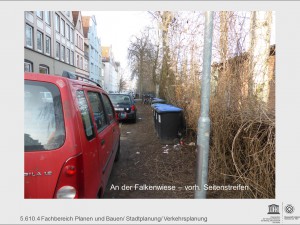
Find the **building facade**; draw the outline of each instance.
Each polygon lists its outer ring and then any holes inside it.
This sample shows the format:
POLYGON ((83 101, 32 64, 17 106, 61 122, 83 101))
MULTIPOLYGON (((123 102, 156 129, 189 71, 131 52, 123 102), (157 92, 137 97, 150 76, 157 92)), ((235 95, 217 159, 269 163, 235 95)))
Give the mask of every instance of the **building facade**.
POLYGON ((100 61, 101 65, 101 69, 100 78, 100 83, 101 87, 104 87, 104 73, 105 65, 102 61, 102 54, 101 57, 101 63, 100 61))
POLYGON ((101 72, 100 63, 100 57, 99 52, 100 40, 97 35, 97 25, 95 16, 82 16, 83 26, 83 32, 85 40, 86 45, 88 46, 89 62, 89 75, 90 79, 97 82, 98 83, 100 83, 100 70, 101 72))
MULTIPOLYGON (((211 69, 211 93, 214 95, 220 91, 224 94, 228 107, 232 107, 232 104, 235 103, 237 109, 240 102, 244 99, 249 96, 250 93, 255 92, 250 88, 249 81, 253 81, 253 73, 249 73, 249 61, 251 60, 249 52, 246 52, 241 55, 231 58, 226 61, 226 68, 224 69, 224 63, 213 63, 211 69), (231 84, 232 86, 235 85, 235 88, 230 89, 233 92, 224 92, 228 79, 227 74, 238 76, 239 79, 235 79, 231 84), (233 96, 235 99, 233 102, 233 96), (238 90, 238 92, 234 91, 238 90)), ((276 68, 275 64, 276 60, 276 45, 272 45, 269 50, 269 54, 267 62, 268 74, 267 73, 268 81, 268 89, 265 97, 267 98, 266 106, 270 112, 275 112, 275 92, 276 68)))
POLYGON ((82 20, 82 16, 80 11, 72 11, 74 25, 75 31, 74 35, 75 53, 75 65, 76 67, 75 72, 88 78, 89 76, 88 66, 87 68, 85 65, 85 61, 86 63, 85 56, 85 44, 83 32, 82 20))
POLYGON ((119 62, 115 62, 111 46, 109 47, 103 46, 102 49, 102 61, 104 65, 104 70, 103 68, 104 73, 103 80, 104 80, 104 84, 103 86, 106 91, 114 93, 119 92, 119 87, 120 79, 119 70, 120 64, 119 62))
POLYGON ((120 76, 119 71, 120 63, 115 62, 111 47, 101 47, 100 39, 97 35, 97 24, 95 16, 83 16, 80 11, 28 11, 24 13, 24 26, 25 30, 24 41, 24 71, 40 73, 62 75, 63 71, 68 71, 88 77, 101 85, 106 91, 115 92, 119 91, 120 76), (102 61, 102 54, 106 54, 105 55, 102 61))
POLYGON ((89 46, 86 40, 84 40, 84 70, 88 72, 89 75, 89 46))
POLYGON ((24 71, 28 72, 32 72, 61 75, 64 70, 75 72, 74 55, 75 57, 74 32, 74 27, 72 13, 71 11, 26 11, 24 17, 25 17, 24 22, 25 33, 24 38, 24 71))

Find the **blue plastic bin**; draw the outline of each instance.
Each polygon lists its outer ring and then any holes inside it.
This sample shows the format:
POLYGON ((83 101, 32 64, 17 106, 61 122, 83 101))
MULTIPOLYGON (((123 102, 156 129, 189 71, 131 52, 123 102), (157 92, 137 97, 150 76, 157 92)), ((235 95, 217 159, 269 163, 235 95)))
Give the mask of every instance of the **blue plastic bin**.
POLYGON ((151 104, 158 103, 166 104, 166 101, 162 99, 158 98, 153 98, 151 102, 151 104))

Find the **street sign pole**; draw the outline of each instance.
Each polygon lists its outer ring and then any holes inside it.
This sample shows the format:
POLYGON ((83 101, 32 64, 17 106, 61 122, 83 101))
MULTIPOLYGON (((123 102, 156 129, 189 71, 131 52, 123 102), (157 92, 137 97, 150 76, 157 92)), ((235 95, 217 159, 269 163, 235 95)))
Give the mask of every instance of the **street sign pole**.
POLYGON ((196 183, 197 187, 195 191, 195 198, 199 198, 202 199, 206 198, 206 191, 204 188, 207 183, 208 171, 209 148, 210 130, 210 119, 209 115, 210 97, 211 58, 212 52, 212 46, 213 24, 213 18, 214 14, 211 10, 205 13, 205 28, 204 39, 203 62, 203 66, 201 84, 201 95, 200 116, 198 121, 197 140, 197 160, 196 183))

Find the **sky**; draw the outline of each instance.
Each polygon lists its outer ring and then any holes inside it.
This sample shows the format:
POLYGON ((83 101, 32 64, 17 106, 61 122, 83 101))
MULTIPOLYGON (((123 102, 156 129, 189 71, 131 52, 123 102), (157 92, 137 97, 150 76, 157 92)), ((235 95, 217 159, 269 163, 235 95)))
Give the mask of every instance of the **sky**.
POLYGON ((112 46, 112 51, 114 55, 115 61, 119 61, 121 65, 121 68, 125 69, 126 76, 129 77, 130 75, 130 71, 128 67, 127 58, 127 50, 129 46, 131 35, 139 35, 145 26, 151 25, 151 18, 149 13, 145 11, 82 11, 83 16, 91 15, 95 15, 97 23, 97 27, 98 37, 100 37, 102 46, 112 46))

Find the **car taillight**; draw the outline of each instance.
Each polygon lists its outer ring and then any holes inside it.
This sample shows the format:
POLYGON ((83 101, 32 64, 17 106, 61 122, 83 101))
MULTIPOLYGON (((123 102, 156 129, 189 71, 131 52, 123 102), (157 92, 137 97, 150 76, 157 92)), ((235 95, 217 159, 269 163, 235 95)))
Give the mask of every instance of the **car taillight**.
POLYGON ((82 183, 82 154, 79 155, 71 158, 67 160, 62 169, 60 175, 57 185, 56 190, 54 197, 55 198, 65 198, 63 199, 77 198, 81 196, 83 190, 82 183))
POLYGON ((66 171, 67 174, 72 176, 72 175, 76 174, 76 166, 70 165, 72 166, 67 166, 66 171))
POLYGON ((135 111, 136 108, 135 105, 132 105, 131 108, 132 111, 135 111))

